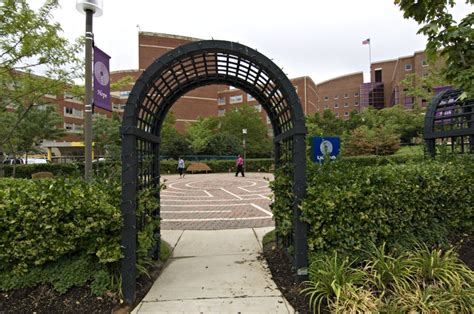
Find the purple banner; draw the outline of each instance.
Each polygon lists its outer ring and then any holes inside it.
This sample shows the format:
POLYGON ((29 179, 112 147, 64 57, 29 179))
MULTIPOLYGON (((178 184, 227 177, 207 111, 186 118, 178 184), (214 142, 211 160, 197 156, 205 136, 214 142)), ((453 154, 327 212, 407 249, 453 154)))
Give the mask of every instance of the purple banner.
POLYGON ((93 64, 94 88, 94 105, 101 108, 106 110, 111 111, 110 90, 109 62, 110 57, 100 49, 94 46, 94 60, 93 64))

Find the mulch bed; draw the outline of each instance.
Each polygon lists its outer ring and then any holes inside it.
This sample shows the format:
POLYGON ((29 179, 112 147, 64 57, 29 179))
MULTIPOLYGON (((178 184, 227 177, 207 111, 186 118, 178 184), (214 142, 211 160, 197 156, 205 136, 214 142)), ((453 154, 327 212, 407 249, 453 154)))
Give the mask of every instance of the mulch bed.
MULTIPOLYGON (((69 289, 65 294, 60 294, 47 285, 42 285, 32 288, 18 289, 13 291, 0 293, 0 314, 15 313, 61 313, 112 313, 115 311, 118 313, 127 313, 127 310, 121 307, 119 296, 112 294, 99 297, 92 295, 89 285, 69 289)), ((137 285, 136 292, 137 298, 136 305, 142 300, 153 284, 163 269, 164 263, 158 261, 151 266, 148 270, 150 277, 142 275, 137 281, 137 285)))
MULTIPOLYGON (((263 248, 263 255, 268 264, 274 281, 284 296, 297 312, 302 313, 312 313, 308 306, 309 303, 308 298, 299 293, 303 288, 303 286, 295 281, 294 273, 292 271, 292 265, 287 255, 280 249, 276 246, 275 242, 268 242, 263 248)), ((474 270, 474 234, 450 239, 452 244, 456 246, 460 258, 470 269, 474 270)))
MULTIPOLYGON (((125 313, 128 311, 120 307, 120 299, 115 295, 111 294, 106 296, 98 297, 92 295, 88 286, 71 288, 66 294, 59 294, 46 285, 31 288, 20 289, 6 293, 0 293, 0 314, 15 313, 87 313, 112 313, 115 309, 119 313, 125 313)), ((263 247, 263 256, 267 262, 271 271, 273 279, 284 296, 298 313, 312 313, 308 306, 308 299, 300 293, 302 286, 296 282, 291 267, 291 263, 286 254, 276 246, 274 242, 270 242, 263 247)), ((137 304, 141 301, 163 269, 164 264, 158 261, 149 270, 150 277, 141 276, 137 282, 137 304)), ((474 271, 474 235, 453 239, 452 242, 457 244, 459 256, 474 271)))

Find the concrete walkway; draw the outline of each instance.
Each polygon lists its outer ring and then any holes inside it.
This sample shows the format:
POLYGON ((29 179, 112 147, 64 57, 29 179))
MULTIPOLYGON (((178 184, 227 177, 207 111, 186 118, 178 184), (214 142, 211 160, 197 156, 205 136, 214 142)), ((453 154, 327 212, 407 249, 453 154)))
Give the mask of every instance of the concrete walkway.
POLYGON ((262 236, 274 228, 255 228, 224 230, 162 230, 162 238, 173 247, 173 254, 168 264, 141 303, 134 309, 133 313, 288 313, 295 313, 292 308, 283 297, 273 281, 265 261, 260 259, 262 236))

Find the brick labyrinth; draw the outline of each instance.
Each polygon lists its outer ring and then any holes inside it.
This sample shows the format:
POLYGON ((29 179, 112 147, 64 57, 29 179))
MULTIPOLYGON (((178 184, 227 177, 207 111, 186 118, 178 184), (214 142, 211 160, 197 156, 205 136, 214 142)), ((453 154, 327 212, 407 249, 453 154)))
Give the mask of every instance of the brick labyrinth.
POLYGON ((166 230, 178 229, 183 230, 208 230, 229 229, 274 226, 273 216, 269 207, 272 195, 267 178, 273 180, 273 174, 247 173, 245 177, 236 177, 231 173, 223 174, 188 174, 181 179, 176 175, 167 175, 161 176, 167 188, 161 191, 161 229, 166 230))

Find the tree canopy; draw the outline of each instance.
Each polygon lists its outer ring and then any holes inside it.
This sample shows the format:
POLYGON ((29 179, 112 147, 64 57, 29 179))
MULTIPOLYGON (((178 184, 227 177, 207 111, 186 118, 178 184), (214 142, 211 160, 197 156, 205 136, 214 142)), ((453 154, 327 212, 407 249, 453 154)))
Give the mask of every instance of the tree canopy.
MULTIPOLYGON (((61 28, 59 24, 52 21, 52 11, 58 7, 58 0, 48 0, 36 11, 30 8, 27 0, 5 0, 0 2, 0 88, 2 92, 0 99, 0 111, 4 112, 9 108, 21 113, 14 116, 14 120, 9 123, 10 129, 3 129, 0 138, 0 154, 2 156, 3 145, 7 143, 34 106, 41 105, 43 97, 48 94, 55 96, 64 90, 65 86, 73 83, 74 79, 81 76, 82 63, 78 57, 81 47, 80 42, 71 43, 61 35, 61 28)), ((3 157, 0 156, 0 164, 3 157)))
MULTIPOLYGON (((397 4, 404 13, 404 17, 413 19, 421 25, 418 33, 425 35, 428 39, 426 51, 431 60, 435 60, 439 53, 443 57, 446 64, 443 73, 445 77, 453 86, 462 88, 465 92, 464 97, 474 97, 474 13, 472 10, 463 18, 458 22, 454 20, 453 16, 449 13, 449 9, 455 5, 456 1, 452 0, 443 1, 439 0, 394 0, 395 4, 397 4)), ((474 4, 474 0, 466 0, 465 2, 470 5, 474 4)))

